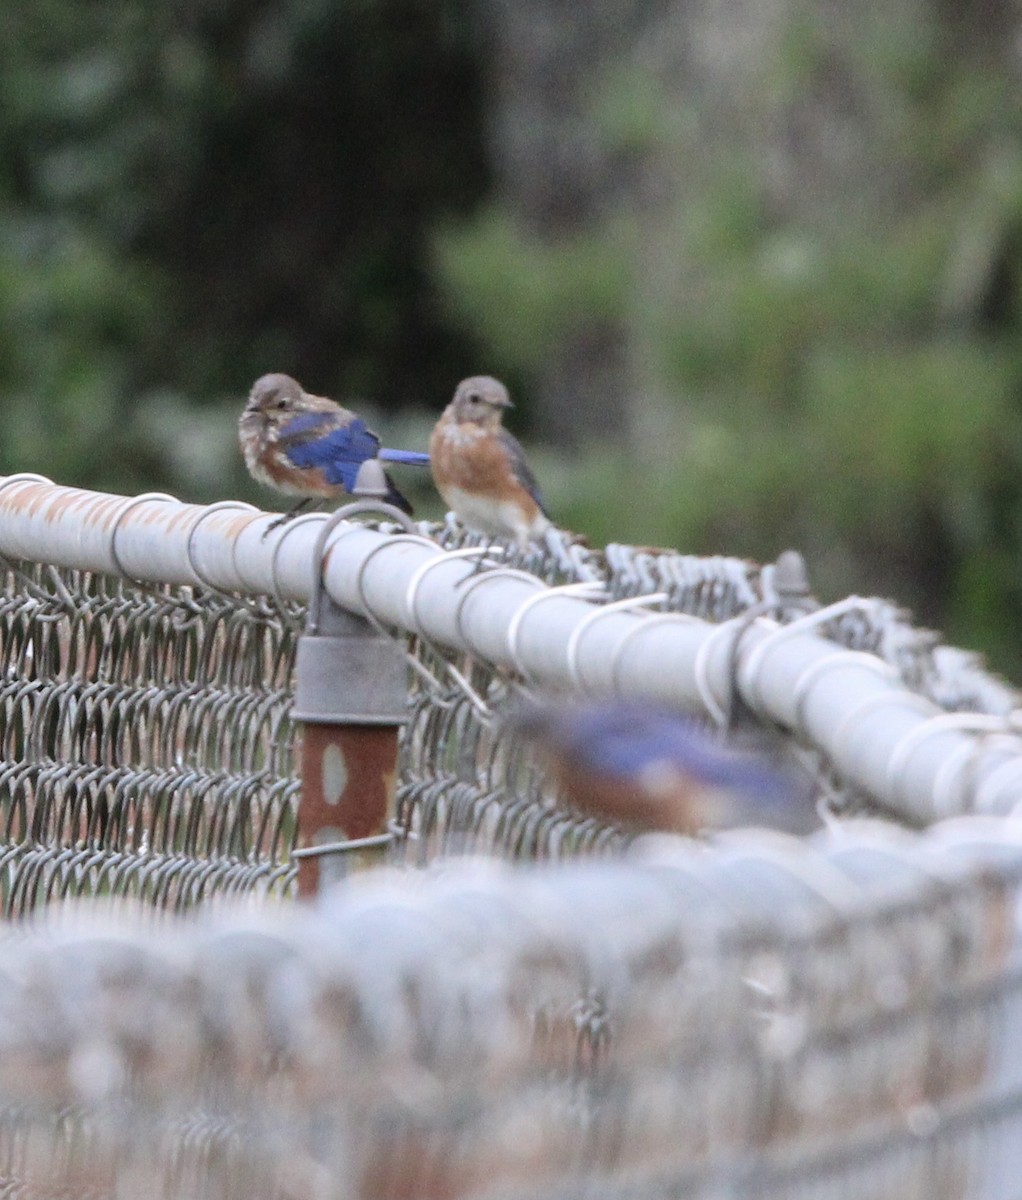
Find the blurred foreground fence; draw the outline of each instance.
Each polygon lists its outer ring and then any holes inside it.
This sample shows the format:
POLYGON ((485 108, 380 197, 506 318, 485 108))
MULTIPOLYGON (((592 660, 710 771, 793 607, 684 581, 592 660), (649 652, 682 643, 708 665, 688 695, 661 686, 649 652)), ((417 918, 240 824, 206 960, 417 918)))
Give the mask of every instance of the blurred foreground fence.
POLYGON ((477 575, 455 526, 409 533, 344 523, 329 537, 322 575, 331 600, 400 638, 410 660, 409 704, 385 872, 369 872, 309 908, 290 904, 303 828, 290 715, 295 644, 312 584, 317 515, 265 535, 269 516, 233 503, 198 509, 164 497, 103 497, 16 475, 0 482, 0 548, 6 578, 0 620, 0 890, 7 915, 30 914, 48 899, 123 896, 140 902, 128 912, 49 915, 7 927, 0 959, 0 1194, 23 1196, 396 1197, 1022 1197, 1022 1012, 1018 950, 1022 760, 1015 692, 878 600, 818 607, 790 557, 768 567, 618 546, 596 554, 558 532, 526 559, 477 575), (708 717, 767 729, 814 778, 829 827, 806 840, 743 830, 703 843, 627 836, 555 805, 539 769, 492 717, 516 693, 550 690, 657 695, 708 717), (246 908, 186 913, 205 899, 246 895, 246 908))
POLYGON ((1022 841, 1016 822, 962 818, 928 834, 896 836, 867 824, 834 845, 728 835, 711 855, 683 845, 654 845, 622 862, 568 864, 556 870, 469 865, 390 879, 373 872, 313 910, 295 907, 157 925, 140 918, 58 922, 4 940, 0 986, 0 1169, 17 1195, 405 1197, 713 1196, 1010 1197, 1019 1195, 1022 1130, 1022 1010, 1015 920, 1022 841))

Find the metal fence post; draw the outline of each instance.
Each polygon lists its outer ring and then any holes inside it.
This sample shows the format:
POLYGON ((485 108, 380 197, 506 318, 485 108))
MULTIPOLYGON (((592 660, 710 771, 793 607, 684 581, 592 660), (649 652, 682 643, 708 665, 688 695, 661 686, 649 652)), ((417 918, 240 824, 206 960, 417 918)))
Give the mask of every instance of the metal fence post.
POLYGON ((296 851, 299 897, 309 897, 356 866, 364 866, 378 859, 394 837, 387 827, 394 814, 399 729, 406 719, 407 661, 400 642, 366 620, 335 605, 323 590, 322 565, 330 532, 339 521, 361 512, 372 512, 396 519, 407 529, 413 528, 403 513, 382 501, 387 491, 381 464, 372 459, 362 465, 353 495, 367 497, 337 510, 322 526, 314 551, 314 585, 310 601, 306 630, 297 645, 295 694, 292 717, 301 727, 300 773, 302 782, 296 851))
POLYGON ((298 812, 298 895, 307 896, 350 869, 352 857, 362 865, 378 856, 391 839, 386 826, 393 815, 399 729, 405 718, 408 667, 400 646, 364 620, 325 601, 320 611, 320 632, 303 634, 297 646, 295 701, 292 716, 301 726, 300 770, 303 787, 298 812))

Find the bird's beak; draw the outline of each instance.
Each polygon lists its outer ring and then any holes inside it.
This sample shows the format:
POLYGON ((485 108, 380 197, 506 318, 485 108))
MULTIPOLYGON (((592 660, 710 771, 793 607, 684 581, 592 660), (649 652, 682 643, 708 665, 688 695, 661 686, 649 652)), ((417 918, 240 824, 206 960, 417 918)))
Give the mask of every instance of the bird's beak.
POLYGON ((497 407, 503 409, 510 409, 515 407, 514 403, 510 400, 509 396, 493 401, 497 407))
POLYGON ((259 407, 257 402, 250 398, 249 399, 244 410, 244 414, 251 414, 259 411, 259 407))

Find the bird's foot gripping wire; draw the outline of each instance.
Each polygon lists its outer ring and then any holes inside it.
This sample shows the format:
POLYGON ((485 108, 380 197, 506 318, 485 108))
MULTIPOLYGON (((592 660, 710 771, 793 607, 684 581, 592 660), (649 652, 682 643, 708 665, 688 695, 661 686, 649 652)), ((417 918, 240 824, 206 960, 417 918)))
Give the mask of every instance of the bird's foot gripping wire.
MULTIPOLYGON (((493 569, 503 564, 501 561, 488 561, 495 544, 495 539, 491 539, 483 546, 479 547, 475 566, 471 572, 458 582, 457 587, 465 585, 468 581, 476 577, 485 569, 493 569)), ((503 548, 498 547, 502 560, 505 555, 503 548)))
POLYGON ((270 532, 288 523, 300 514, 311 503, 311 498, 306 498, 302 500, 286 513, 282 514, 268 524, 263 532, 261 541, 266 539, 270 532))

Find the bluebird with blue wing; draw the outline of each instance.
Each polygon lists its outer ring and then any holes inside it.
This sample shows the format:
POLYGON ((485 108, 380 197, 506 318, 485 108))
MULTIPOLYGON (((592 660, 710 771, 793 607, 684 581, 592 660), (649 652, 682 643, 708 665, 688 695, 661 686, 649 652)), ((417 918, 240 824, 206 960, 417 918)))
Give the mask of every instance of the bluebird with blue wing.
POLYGON ((463 380, 434 428, 429 444, 433 479, 443 499, 466 527, 491 539, 514 539, 523 553, 531 542, 540 538, 550 523, 536 480, 525 459, 521 444, 501 425, 504 410, 513 407, 505 386, 490 376, 476 376, 463 380))
POLYGON ((821 825, 808 782, 777 766, 762 753, 725 744, 684 715, 648 700, 612 700, 537 704, 512 715, 511 722, 539 748, 565 801, 579 812, 632 828, 694 834, 702 831, 748 825, 775 828, 794 833, 805 833, 821 825))
MULTIPOLYGON (((405 465, 428 466, 428 453, 381 448, 378 436, 368 428, 360 417, 327 398, 307 393, 295 379, 282 373, 262 375, 254 384, 239 422, 239 440, 248 470, 255 479, 289 495, 301 497, 300 503, 283 519, 292 517, 313 499, 334 499, 352 493, 360 464, 371 458, 405 465)), ((388 477, 388 502, 410 514, 413 508, 388 477)))

